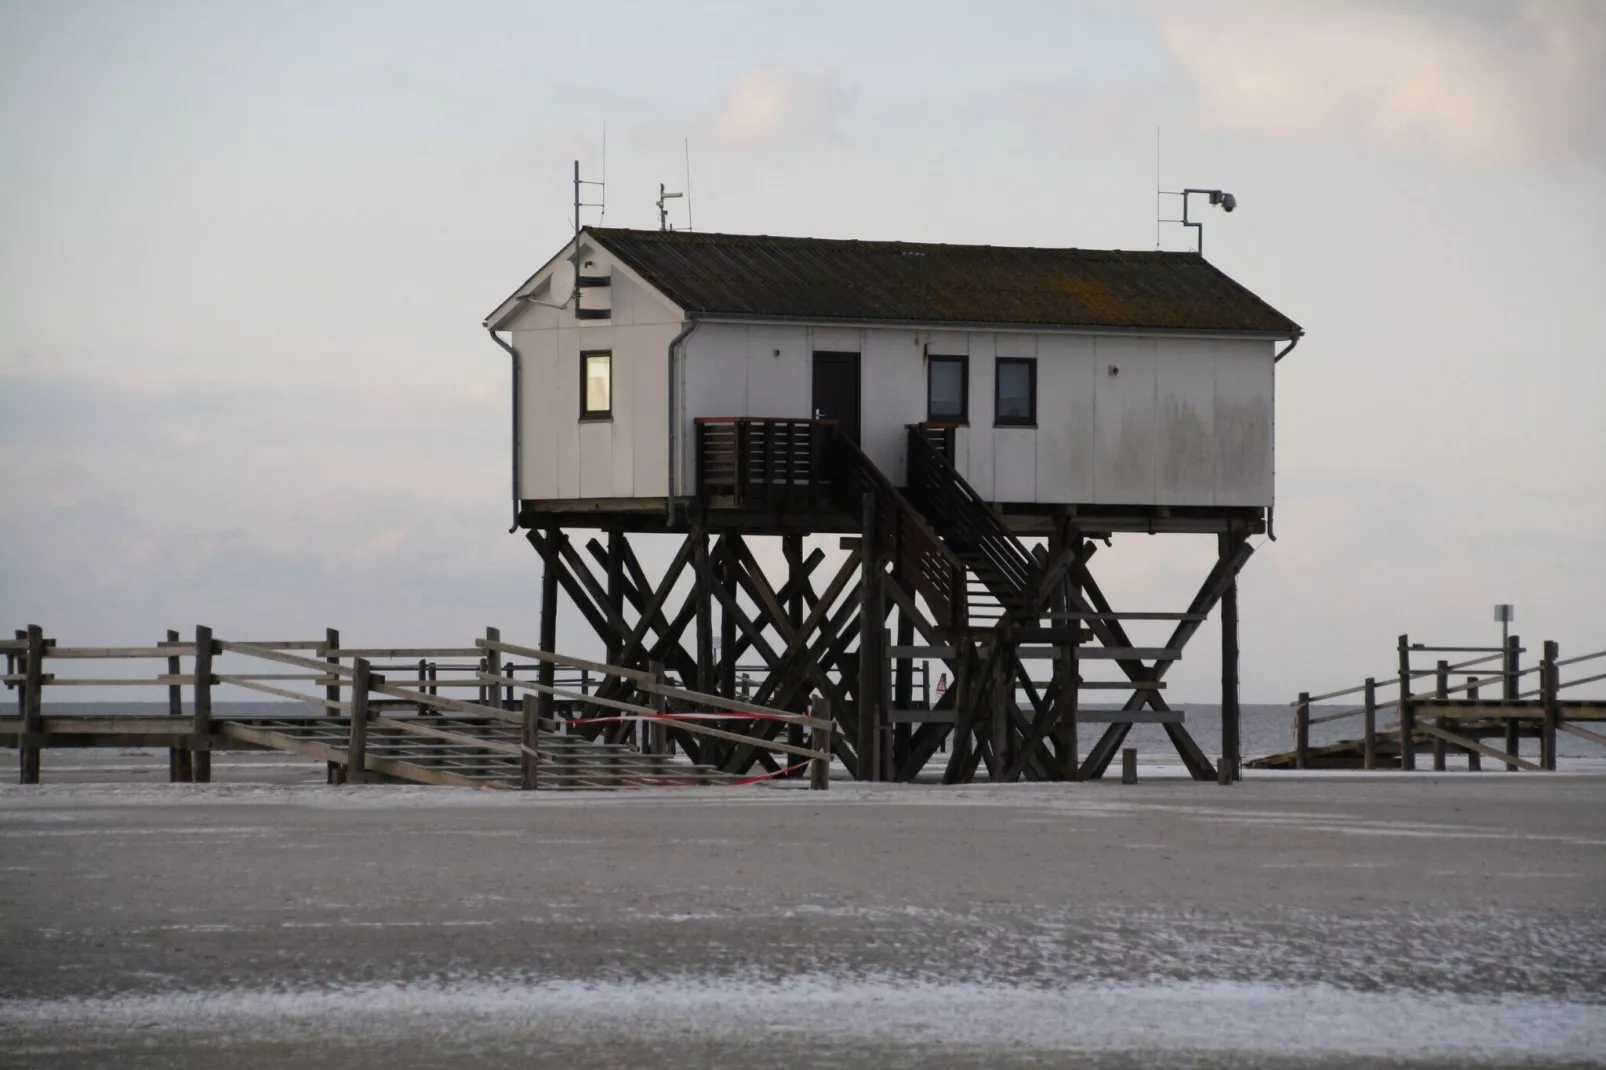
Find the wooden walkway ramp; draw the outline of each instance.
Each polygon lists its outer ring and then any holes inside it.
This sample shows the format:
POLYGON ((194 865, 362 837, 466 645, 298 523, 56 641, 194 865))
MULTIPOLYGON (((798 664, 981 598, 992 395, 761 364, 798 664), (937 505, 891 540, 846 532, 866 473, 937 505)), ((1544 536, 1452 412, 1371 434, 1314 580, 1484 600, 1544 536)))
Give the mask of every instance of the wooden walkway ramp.
POLYGON ((18 692, 18 715, 0 718, 0 744, 18 749, 22 783, 39 783, 42 751, 59 747, 167 747, 172 781, 210 781, 212 750, 272 749, 327 763, 330 783, 393 781, 455 786, 525 789, 598 789, 749 784, 807 768, 812 788, 827 786, 832 726, 827 706, 817 716, 674 687, 656 663, 644 669, 600 663, 503 642, 495 628, 466 648, 341 648, 337 632, 322 641, 242 642, 217 639, 203 626, 191 642, 170 631, 167 640, 149 647, 62 647, 33 626, 0 644, 7 656, 6 686, 18 692), (166 689, 168 714, 45 715, 42 696, 47 688, 93 687, 116 691, 148 685, 166 689), (45 670, 54 663, 163 660, 167 671, 149 676, 61 676, 45 670), (285 700, 283 715, 214 713, 212 692, 226 687, 285 700), (733 746, 756 749, 771 772, 739 777, 705 758, 729 754, 733 746), (530 659, 524 678, 518 676, 511 655, 530 659), (580 691, 558 674, 580 672, 580 691), (777 726, 789 728, 787 740, 770 738, 777 726))

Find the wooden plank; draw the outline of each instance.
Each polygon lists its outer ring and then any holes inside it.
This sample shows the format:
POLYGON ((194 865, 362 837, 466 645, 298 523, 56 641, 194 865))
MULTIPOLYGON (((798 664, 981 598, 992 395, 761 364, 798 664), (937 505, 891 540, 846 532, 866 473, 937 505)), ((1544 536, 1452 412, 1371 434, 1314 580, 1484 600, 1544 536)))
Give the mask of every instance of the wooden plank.
POLYGON ((441 728, 425 726, 417 721, 402 720, 381 715, 371 715, 368 722, 373 726, 386 728, 422 738, 433 739, 479 749, 516 758, 524 757, 521 745, 507 743, 441 728))
POLYGON ((1571 734, 1578 738, 1584 739, 1602 745, 1606 745, 1606 736, 1580 727, 1563 720, 1557 722, 1556 729, 1571 734))
POLYGON ((253 678, 218 674, 213 677, 220 684, 226 684, 297 701, 324 708, 332 712, 347 713, 349 708, 343 703, 300 693, 271 685, 259 683, 253 678))
POLYGON ((886 653, 891 658, 949 659, 955 656, 956 650, 953 646, 909 645, 892 645, 887 648, 886 653))
MULTIPOLYGON (((1134 660, 1138 659, 1168 662, 1178 660, 1182 657, 1181 650, 1173 647, 1120 647, 1086 646, 1077 648, 1075 656, 1077 660, 1134 660)), ((1054 654, 1052 648, 1048 648, 1050 657, 1054 654)))
POLYGON ((324 656, 331 659, 347 659, 359 657, 370 660, 382 658, 470 658, 477 659, 483 656, 484 651, 476 645, 475 647, 407 647, 385 648, 340 648, 324 651, 324 656))
POLYGON ((1461 747, 1476 751, 1493 759, 1510 764, 1514 763, 1524 769, 1531 771, 1543 771, 1541 766, 1485 745, 1468 737, 1449 732, 1433 724, 1424 722, 1417 725, 1416 731, 1461 747))
POLYGON ((110 659, 169 658, 175 656, 194 656, 194 645, 182 644, 174 646, 162 645, 152 646, 94 647, 54 647, 47 650, 46 657, 54 659, 110 659))

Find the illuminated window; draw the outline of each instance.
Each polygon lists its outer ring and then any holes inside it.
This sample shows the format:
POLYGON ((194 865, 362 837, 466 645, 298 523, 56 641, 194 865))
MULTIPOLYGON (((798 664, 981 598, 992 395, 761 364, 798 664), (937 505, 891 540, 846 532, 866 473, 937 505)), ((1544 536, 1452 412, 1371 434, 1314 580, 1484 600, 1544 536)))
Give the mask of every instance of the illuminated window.
POLYGON ((582 352, 581 419, 598 419, 611 417, 611 353, 606 351, 582 352))

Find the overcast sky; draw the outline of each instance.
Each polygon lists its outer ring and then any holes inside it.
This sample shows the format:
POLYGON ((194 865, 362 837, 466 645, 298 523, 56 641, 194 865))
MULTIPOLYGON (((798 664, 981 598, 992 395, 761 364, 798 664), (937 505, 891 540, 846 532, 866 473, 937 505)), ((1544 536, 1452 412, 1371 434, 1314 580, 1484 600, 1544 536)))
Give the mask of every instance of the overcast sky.
MULTIPOLYGON (((133 642, 203 621, 237 638, 315 635, 332 623, 358 641, 459 642, 488 623, 534 639, 538 564, 526 542, 508 533, 507 358, 480 329, 482 318, 566 238, 571 160, 601 179, 606 124, 607 224, 654 227, 657 183, 683 186, 687 138, 696 229, 861 238, 1136 249, 1155 247, 1156 128, 1160 184, 1226 187, 1241 208, 1205 217, 1208 258, 1307 328, 1308 337, 1279 369, 1277 542, 1261 545, 1242 579, 1244 697, 1277 702, 1390 672, 1398 632, 1434 642, 1489 642, 1492 602, 1516 602, 1520 633, 1576 652, 1606 648, 1606 11, 1600 3, 1088 4, 1042 2, 777 4, 40 3, 0 2, 0 598, 11 628, 35 620, 67 642, 133 642)), ((1214 552, 1213 540, 1129 537, 1099 559, 1118 609, 1182 608, 1214 552)), ((1174 698, 1213 702, 1220 678, 1212 627, 1171 675, 1174 698)), ((569 627, 559 645, 583 653, 596 647, 569 627)))

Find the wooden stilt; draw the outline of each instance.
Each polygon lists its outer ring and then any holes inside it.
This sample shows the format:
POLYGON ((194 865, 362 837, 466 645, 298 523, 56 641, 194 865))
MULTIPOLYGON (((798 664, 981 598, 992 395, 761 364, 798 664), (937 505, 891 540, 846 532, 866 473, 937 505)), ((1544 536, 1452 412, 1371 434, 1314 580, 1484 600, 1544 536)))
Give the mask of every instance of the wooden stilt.
MULTIPOLYGON (((1448 660, 1441 659, 1436 663, 1435 680, 1435 697, 1440 700, 1448 700, 1449 678, 1448 660)), ((1437 734, 1433 739, 1433 768, 1435 772, 1444 772, 1446 768, 1447 744, 1443 736, 1437 734)), ((1448 726, 1443 716, 1434 717, 1434 724, 1441 732, 1447 730, 1448 726)))
POLYGON ((369 694, 373 680, 369 661, 364 658, 356 658, 353 665, 354 671, 352 686, 351 711, 345 768, 345 783, 350 784, 360 784, 366 781, 366 749, 369 714, 369 694))
MULTIPOLYGON (((1503 680, 1503 698, 1507 701, 1517 701, 1520 691, 1520 637, 1511 635, 1507 641, 1505 656, 1505 670, 1503 680)), ((1520 721, 1514 717, 1508 717, 1505 722, 1506 752, 1514 758, 1520 756, 1520 721)), ((1509 772, 1516 772, 1520 768, 1515 761, 1508 761, 1505 768, 1509 772)))
POLYGON ((1369 770, 1376 769, 1376 680, 1369 677, 1364 683, 1363 768, 1369 770))
POLYGON ((20 782, 24 784, 39 784, 41 775, 41 749, 36 739, 43 734, 42 696, 45 644, 42 629, 39 625, 29 625, 24 634, 26 643, 22 703, 22 725, 24 740, 19 748, 20 782))
MULTIPOLYGON (((194 781, 190 748, 181 744, 169 749, 170 782, 185 783, 194 781)), ((168 687, 168 714, 173 717, 183 717, 182 685, 175 684, 168 687)), ((167 658, 167 672, 176 677, 182 673, 182 659, 177 656, 167 658)), ((170 629, 166 633, 166 643, 177 644, 181 638, 179 631, 170 629)))
POLYGON ((1398 640, 1398 704, 1400 747, 1400 770, 1414 770, 1416 766, 1415 755, 1415 711, 1411 696, 1411 673, 1408 635, 1401 635, 1398 640))
POLYGON ((857 730, 855 750, 859 758, 859 778, 865 780, 877 780, 881 765, 877 757, 879 724, 877 707, 880 694, 878 648, 882 634, 884 614, 881 610, 881 565, 876 549, 877 498, 875 494, 867 492, 863 495, 861 522, 862 550, 860 596, 857 730))
POLYGON ((1543 647, 1543 666, 1540 674, 1542 691, 1543 713, 1541 736, 1541 767, 1547 771, 1555 771, 1557 767, 1557 728, 1560 718, 1559 695, 1559 646, 1555 641, 1545 640, 1543 647))
POLYGON ((192 758, 195 783, 207 783, 211 782, 211 726, 213 674, 212 663, 214 644, 212 628, 198 625, 195 634, 193 721, 192 758))
MULTIPOLYGON (((1480 771, 1482 755, 1478 750, 1466 750, 1469 771, 1480 771)), ((1473 676, 1467 678, 1466 698, 1476 702, 1479 698, 1479 688, 1475 682, 1479 677, 1473 676)))
POLYGON ((536 790, 538 786, 539 767, 539 738, 538 701, 536 696, 526 692, 522 700, 520 771, 520 789, 525 790, 536 790))
MULTIPOLYGON (((1241 760, 1239 682, 1239 627, 1236 570, 1230 573, 1221 596, 1221 755, 1229 761, 1229 767, 1235 777, 1241 760)), ((1218 556, 1223 561, 1231 560, 1243 536, 1235 528, 1219 536, 1218 556)))
POLYGON ((1311 718, 1309 692, 1300 692, 1296 708, 1295 745, 1296 769, 1304 769, 1308 767, 1310 722, 1311 718))
MULTIPOLYGON (((340 632, 336 629, 327 627, 325 639, 325 663, 338 668, 342 659, 328 655, 328 651, 340 649, 340 632)), ((331 672, 332 682, 325 686, 325 700, 337 703, 341 701, 341 687, 338 673, 331 672)), ((337 762, 328 762, 326 768, 326 782, 330 784, 339 783, 344 768, 337 762)), ((334 707, 326 707, 324 713, 328 716, 337 716, 339 711, 334 707)))
MULTIPOLYGON (((562 530, 554 526, 547 530, 540 592, 539 649, 544 653, 555 653, 559 610, 558 593, 560 563, 557 558, 556 545, 562 537, 562 530)), ((553 696, 544 689, 537 697, 537 717, 542 722, 550 723, 556 719, 553 696)), ((555 666, 552 661, 542 660, 537 671, 537 682, 544 688, 551 688, 555 681, 555 666)))

